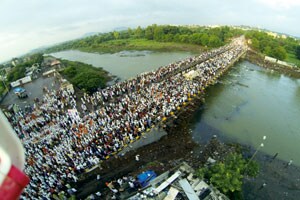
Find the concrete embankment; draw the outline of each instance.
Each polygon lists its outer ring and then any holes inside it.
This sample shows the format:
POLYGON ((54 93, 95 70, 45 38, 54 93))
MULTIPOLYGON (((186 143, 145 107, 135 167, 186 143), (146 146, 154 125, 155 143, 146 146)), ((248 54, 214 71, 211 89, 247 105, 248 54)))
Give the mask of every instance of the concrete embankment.
POLYGON ((271 62, 264 59, 264 55, 260 54, 257 52, 252 50, 248 50, 246 53, 245 59, 253 63, 262 67, 267 68, 272 70, 277 71, 288 76, 295 78, 300 78, 300 68, 294 67, 290 67, 281 65, 277 63, 271 62))

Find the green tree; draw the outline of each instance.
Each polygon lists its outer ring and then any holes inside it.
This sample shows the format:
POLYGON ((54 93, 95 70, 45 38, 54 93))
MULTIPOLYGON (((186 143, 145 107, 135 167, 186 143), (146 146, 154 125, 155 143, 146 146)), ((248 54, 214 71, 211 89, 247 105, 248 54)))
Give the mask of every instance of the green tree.
POLYGON ((62 71, 62 75, 63 75, 75 86, 89 93, 93 93, 93 92, 97 91, 98 88, 104 88, 107 82, 111 79, 107 72, 105 71, 101 68, 96 68, 90 65, 78 62, 69 61, 63 60, 62 62, 66 68, 62 71))
POLYGON ((202 33, 201 40, 201 44, 205 46, 207 46, 209 42, 209 38, 208 34, 204 33, 203 35, 202 33))
POLYGON ((95 92, 99 88, 103 88, 105 85, 105 81, 96 74, 92 72, 88 71, 84 72, 82 72, 74 77, 73 81, 75 85, 76 85, 80 88, 83 89, 88 92, 91 93, 95 92))
POLYGON ((272 56, 272 50, 270 46, 266 46, 263 53, 269 56, 272 56))
POLYGON ((160 26, 155 26, 153 32, 153 39, 157 41, 162 41, 162 40, 164 37, 164 32, 162 27, 160 26))
POLYGON ((131 37, 132 35, 133 37, 132 33, 133 35, 133 31, 130 29, 126 30, 128 31, 123 31, 119 32, 120 36, 119 34, 119 39, 127 39, 131 37))
POLYGON ((190 42, 194 44, 198 44, 198 45, 202 44, 201 40, 201 36, 203 36, 199 33, 195 33, 191 35, 190 38, 190 42))
POLYGON ((300 60, 300 46, 299 44, 296 48, 295 53, 297 58, 300 60))
POLYGON ((217 47, 222 45, 222 43, 220 39, 220 38, 214 35, 213 35, 209 37, 208 45, 211 47, 217 47))
POLYGON ((180 37, 180 42, 185 43, 189 43, 189 35, 185 34, 184 35, 180 35, 180 36, 179 39, 180 37))
POLYGON ((243 159, 241 154, 231 153, 225 158, 224 162, 219 162, 209 168, 202 168, 198 170, 197 175, 203 178, 203 177, 207 178, 210 182, 212 184, 220 190, 226 194, 235 192, 236 191, 241 191, 242 187, 242 180, 245 175, 255 177, 258 173, 259 168, 257 163, 253 161, 249 163, 244 159, 243 159))
POLYGON ((285 59, 287 55, 286 50, 281 46, 276 47, 273 51, 273 56, 278 59, 280 60, 284 60, 285 59))
POLYGON ((128 32, 127 33, 129 36, 133 35, 133 30, 130 28, 128 28, 127 31, 124 32, 128 32))
POLYGON ((64 72, 65 75, 71 78, 75 76, 77 73, 76 67, 75 66, 72 66, 65 68, 63 72, 64 72))
POLYGON ((257 176, 259 171, 259 167, 258 163, 252 160, 251 161, 247 161, 249 162, 247 163, 245 168, 244 173, 245 174, 250 177, 255 177, 257 176))
POLYGON ((20 64, 13 68, 7 76, 7 80, 8 82, 12 82, 24 77, 25 76, 26 68, 26 67, 30 67, 31 65, 24 64, 20 64))
POLYGON ((115 39, 119 39, 120 33, 116 31, 114 31, 113 34, 115 39))
POLYGON ((154 38, 153 33, 154 33, 153 30, 153 26, 148 26, 145 30, 145 35, 146 39, 151 40, 153 40, 153 36, 154 38))
POLYGON ((134 33, 135 37, 138 38, 143 38, 145 36, 144 31, 140 26, 138 26, 134 33))
POLYGON ((258 40, 255 38, 254 38, 250 41, 252 42, 252 46, 255 50, 259 50, 260 45, 258 40))
POLYGON ((162 41, 165 42, 172 42, 174 38, 175 37, 171 34, 165 34, 163 37, 162 41))
POLYGON ((31 63, 37 63, 41 64, 42 63, 44 58, 42 53, 37 53, 32 55, 31 54, 30 59, 31 63))

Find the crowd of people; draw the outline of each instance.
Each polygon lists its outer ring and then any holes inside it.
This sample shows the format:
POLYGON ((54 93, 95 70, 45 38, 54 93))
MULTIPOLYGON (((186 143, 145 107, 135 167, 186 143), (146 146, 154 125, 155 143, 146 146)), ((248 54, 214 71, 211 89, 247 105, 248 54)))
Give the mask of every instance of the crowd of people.
POLYGON ((237 38, 227 45, 209 52, 161 67, 155 71, 144 73, 132 79, 110 86, 91 95, 85 94, 79 99, 73 92, 68 90, 48 91, 41 100, 35 103, 29 111, 25 112, 21 111, 13 115, 8 115, 8 118, 24 144, 26 159, 25 173, 30 176, 31 181, 20 199, 39 198, 50 199, 52 195, 63 191, 67 191, 66 184, 70 182, 77 182, 79 174, 96 165, 102 160, 104 160, 141 136, 141 134, 171 115, 194 95, 200 92, 218 76, 232 61, 240 56, 245 49, 242 38, 237 38), (192 79, 186 79, 184 75, 192 70, 198 75, 192 79))

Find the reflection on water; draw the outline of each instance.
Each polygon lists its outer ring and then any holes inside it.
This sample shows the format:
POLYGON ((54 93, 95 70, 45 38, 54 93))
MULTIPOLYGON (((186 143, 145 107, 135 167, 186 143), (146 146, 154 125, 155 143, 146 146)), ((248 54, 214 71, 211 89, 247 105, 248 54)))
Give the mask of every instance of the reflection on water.
POLYGON ((213 127, 213 134, 217 134, 229 141, 236 141, 256 148, 262 141, 263 136, 266 135, 268 140, 264 141, 265 146, 261 150, 271 155, 278 153, 278 157, 287 161, 293 159, 295 164, 300 165, 299 147, 300 141, 300 81, 296 79, 290 78, 272 71, 261 68, 248 62, 241 62, 230 70, 230 72, 221 79, 219 83, 207 90, 207 94, 205 107, 201 113, 195 116, 193 127, 192 126, 194 139, 201 143, 201 135, 210 134, 208 127, 213 127))

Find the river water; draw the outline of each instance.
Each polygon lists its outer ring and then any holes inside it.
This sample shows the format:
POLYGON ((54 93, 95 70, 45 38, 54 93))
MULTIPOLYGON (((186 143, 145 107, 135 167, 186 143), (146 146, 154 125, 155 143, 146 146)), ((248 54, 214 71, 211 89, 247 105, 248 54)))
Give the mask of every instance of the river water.
POLYGON ((239 63, 230 69, 228 73, 220 79, 220 82, 207 90, 205 107, 197 112, 194 117, 192 129, 195 140, 201 142, 211 137, 212 134, 216 134, 224 140, 230 142, 238 142, 252 147, 270 155, 274 155, 278 152, 278 157, 286 161, 293 160, 293 164, 300 165, 300 158, 299 154, 300 148, 300 80, 287 77, 278 73, 257 66, 245 61, 239 63), (263 147, 259 146, 263 143, 263 147), (262 139, 266 136, 265 140, 262 139))
MULTIPOLYGON (((270 155, 278 154, 278 158, 288 161, 293 158, 293 164, 300 165, 300 158, 299 154, 300 148, 300 80, 287 77, 244 61, 231 68, 226 75, 221 78, 219 83, 207 89, 205 106, 200 109, 192 119, 192 133, 195 141, 201 143, 205 141, 214 134, 218 135, 223 141, 232 142, 237 142, 257 148, 261 151, 270 155), (265 135, 267 140, 262 140, 265 135), (264 147, 259 147, 262 142, 264 147)), ((135 76, 140 73, 156 69, 160 66, 191 56, 191 54, 187 53, 136 51, 128 51, 112 54, 106 54, 86 53, 78 51, 64 51, 51 54, 56 57, 91 64, 97 67, 101 67, 124 80, 135 76)))
POLYGON ((188 52, 163 52, 141 51, 123 51, 118 53, 110 54, 88 53, 75 50, 70 50, 49 54, 55 57, 65 59, 72 61, 77 61, 85 63, 90 64, 96 67, 101 67, 113 75, 115 75, 121 79, 121 81, 134 77, 141 73, 151 71, 175 61, 178 61, 191 56, 192 54, 188 52))

